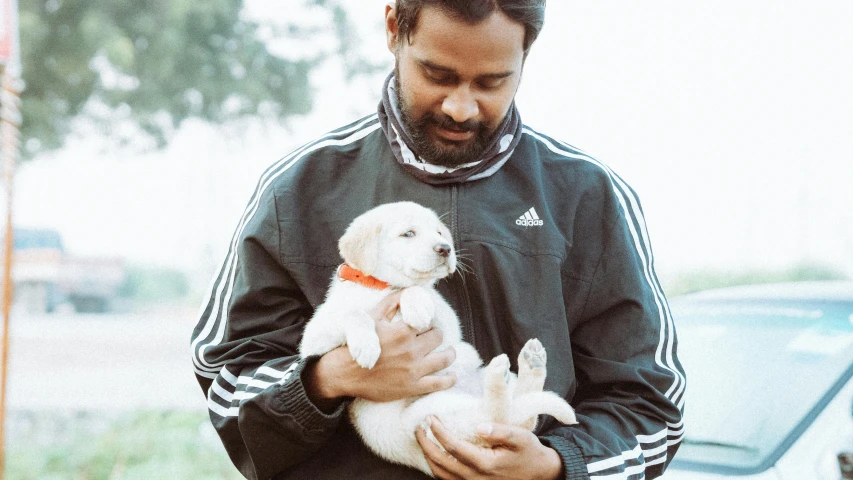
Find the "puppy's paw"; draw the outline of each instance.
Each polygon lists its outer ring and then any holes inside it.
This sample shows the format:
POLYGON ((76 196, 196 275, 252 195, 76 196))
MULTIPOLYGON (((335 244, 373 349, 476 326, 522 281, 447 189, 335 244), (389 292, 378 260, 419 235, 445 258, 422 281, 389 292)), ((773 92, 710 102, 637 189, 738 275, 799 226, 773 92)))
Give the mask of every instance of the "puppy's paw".
POLYGON ((510 363, 507 354, 502 354, 493 358, 485 370, 484 378, 487 388, 498 388, 505 389, 511 375, 509 368, 510 368, 510 363))
POLYGON ((544 373, 545 366, 547 361, 546 351, 538 339, 529 339, 521 351, 519 357, 519 364, 529 367, 532 371, 536 371, 540 370, 544 373))
POLYGON ((351 331, 347 336, 347 345, 352 357, 362 368, 371 369, 376 363, 381 353, 381 349, 378 337, 374 331, 364 330, 351 331))
POLYGON ((402 293, 400 301, 400 313, 404 322, 411 327, 418 331, 422 331, 429 328, 435 315, 435 305, 432 296, 428 290, 422 287, 407 287, 402 293))

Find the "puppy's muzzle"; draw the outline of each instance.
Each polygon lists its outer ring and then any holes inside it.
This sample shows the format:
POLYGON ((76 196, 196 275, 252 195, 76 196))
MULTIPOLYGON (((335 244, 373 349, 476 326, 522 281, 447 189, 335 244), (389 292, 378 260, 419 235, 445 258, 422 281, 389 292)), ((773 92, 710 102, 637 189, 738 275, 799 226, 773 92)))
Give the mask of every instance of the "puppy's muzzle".
POLYGON ((434 251, 440 255, 442 257, 447 258, 449 255, 451 251, 451 246, 447 244, 438 244, 434 246, 434 251))

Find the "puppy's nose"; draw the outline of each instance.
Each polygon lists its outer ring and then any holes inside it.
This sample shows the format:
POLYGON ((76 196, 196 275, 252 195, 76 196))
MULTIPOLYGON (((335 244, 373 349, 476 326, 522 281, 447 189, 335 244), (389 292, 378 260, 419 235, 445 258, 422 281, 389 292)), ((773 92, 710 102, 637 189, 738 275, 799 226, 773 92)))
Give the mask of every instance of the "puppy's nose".
POLYGON ((437 244, 434 248, 434 249, 440 256, 444 257, 448 257, 451 251, 451 246, 447 244, 437 244))

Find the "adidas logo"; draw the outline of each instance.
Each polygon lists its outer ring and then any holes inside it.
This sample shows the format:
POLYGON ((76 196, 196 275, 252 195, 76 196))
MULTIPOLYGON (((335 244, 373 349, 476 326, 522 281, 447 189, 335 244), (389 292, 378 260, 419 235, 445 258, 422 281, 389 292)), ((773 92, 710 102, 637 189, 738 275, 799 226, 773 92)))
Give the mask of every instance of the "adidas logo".
POLYGON ((522 226, 528 227, 529 226, 542 226, 543 222, 538 216, 535 210, 532 206, 529 210, 516 220, 515 224, 522 226))

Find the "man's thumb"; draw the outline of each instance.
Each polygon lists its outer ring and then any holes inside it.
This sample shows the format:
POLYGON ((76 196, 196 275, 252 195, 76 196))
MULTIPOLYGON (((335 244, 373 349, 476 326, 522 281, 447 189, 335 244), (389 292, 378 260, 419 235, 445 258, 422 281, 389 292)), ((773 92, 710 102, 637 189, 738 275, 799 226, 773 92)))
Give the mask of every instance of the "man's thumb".
POLYGON ((507 425, 490 423, 482 423, 476 429, 476 433, 485 441, 491 445, 494 446, 500 445, 512 448, 516 446, 517 440, 513 427, 507 425))
POLYGON ((491 435, 493 431, 493 425, 490 423, 484 423, 479 425, 476 429, 477 434, 483 437, 487 437, 491 435))

